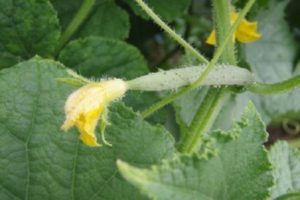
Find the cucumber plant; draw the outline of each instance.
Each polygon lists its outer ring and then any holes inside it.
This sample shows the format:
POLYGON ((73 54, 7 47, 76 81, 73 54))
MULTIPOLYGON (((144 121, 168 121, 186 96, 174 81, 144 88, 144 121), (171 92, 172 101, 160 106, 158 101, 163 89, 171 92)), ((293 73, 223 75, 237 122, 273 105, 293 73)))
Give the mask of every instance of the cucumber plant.
POLYGON ((0 165, 0 199, 161 199, 245 200, 262 199, 300 199, 300 160, 298 135, 300 128, 300 84, 298 47, 285 20, 285 7, 293 1, 263 0, 231 1, 223 0, 206 1, 212 6, 200 8, 204 1, 194 0, 126 0, 122 1, 106 0, 0 0, 0 134, 1 138, 0 165), (147 20, 147 24, 165 35, 156 35, 159 41, 163 38, 165 49, 175 46, 176 52, 180 52, 180 64, 168 64, 168 69, 161 69, 167 64, 163 63, 153 70, 152 61, 144 57, 145 40, 136 40, 131 32, 147 20), (178 34, 182 30, 169 26, 192 21, 191 9, 203 9, 211 11, 213 26, 208 26, 204 16, 196 17, 204 37, 196 37, 197 42, 184 34, 178 34), (290 131, 295 139, 288 141, 278 141, 271 145, 266 145, 268 138, 267 125, 282 123, 285 130, 290 131), (202 49, 214 49, 212 56, 202 49))

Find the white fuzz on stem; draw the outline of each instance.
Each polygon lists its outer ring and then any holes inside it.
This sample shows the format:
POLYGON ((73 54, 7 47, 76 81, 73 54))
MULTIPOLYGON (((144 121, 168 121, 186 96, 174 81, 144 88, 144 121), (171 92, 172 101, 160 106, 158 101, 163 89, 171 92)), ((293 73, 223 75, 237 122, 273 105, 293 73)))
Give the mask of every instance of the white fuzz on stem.
MULTIPOLYGON (((156 91, 165 90, 176 89, 183 86, 189 85, 195 81, 205 69, 205 65, 199 65, 201 66, 196 66, 174 69, 166 71, 162 71, 148 74, 126 82, 128 89, 134 90, 151 91, 156 91)), ((210 72, 206 79, 204 80, 203 85, 217 86, 232 85, 240 85, 242 86, 250 84, 254 82, 254 78, 252 73, 245 69, 231 65, 220 64, 222 65, 216 65, 214 69, 210 72)))

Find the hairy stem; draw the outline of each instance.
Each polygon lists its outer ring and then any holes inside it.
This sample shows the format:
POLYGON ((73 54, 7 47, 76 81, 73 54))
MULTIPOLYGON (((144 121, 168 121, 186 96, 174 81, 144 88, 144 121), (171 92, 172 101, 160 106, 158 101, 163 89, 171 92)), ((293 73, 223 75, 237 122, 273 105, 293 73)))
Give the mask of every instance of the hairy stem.
POLYGON ((185 153, 189 153, 194 152, 198 150, 202 140, 203 134, 209 131, 221 109, 223 105, 230 96, 230 93, 223 88, 219 88, 221 89, 211 89, 205 97, 194 117, 192 121, 191 125, 187 134, 184 138, 181 146, 180 147, 180 151, 185 153))
POLYGON ((248 86, 247 89, 252 92, 254 93, 263 94, 270 94, 284 92, 294 89, 299 88, 300 86, 300 75, 294 77, 284 81, 272 84, 268 84, 262 83, 257 82, 248 86))
POLYGON ((151 8, 142 0, 135 0, 138 4, 147 14, 154 22, 162 28, 165 32, 169 34, 169 36, 179 43, 179 44, 196 57, 199 61, 204 63, 207 64, 210 62, 193 47, 187 42, 179 35, 173 30, 164 22, 161 20, 159 16, 155 14, 151 8))
MULTIPOLYGON (((214 21, 216 29, 216 33, 217 45, 218 46, 222 43, 220 42, 225 40, 227 35, 230 31, 231 24, 230 15, 230 1, 226 0, 213 0, 213 7, 214 21)), ((220 62, 231 64, 236 64, 235 55, 234 45, 234 41, 233 40, 229 40, 225 47, 225 48, 220 58, 220 62)))
MULTIPOLYGON (((189 153, 195 152, 199 149, 204 134, 208 132, 211 128, 216 118, 222 107, 225 102, 230 97, 230 93, 226 89, 222 88, 218 90, 210 89, 210 92, 206 96, 204 100, 197 111, 193 119, 187 135, 184 139, 180 149, 182 152, 189 153)), ((226 41, 228 33, 230 33, 231 22, 230 19, 230 5, 229 1, 213 0, 213 5, 214 21, 216 29, 217 49, 216 54, 220 52, 220 62, 232 64, 236 64, 236 61, 234 51, 234 42, 230 39, 224 47, 221 42, 226 41), (225 50, 220 51, 219 48, 223 48, 225 50)), ((232 34, 230 36, 232 39, 232 34)))
POLYGON ((58 54, 60 51, 70 39, 75 32, 77 31, 80 26, 84 21, 87 17, 91 11, 94 5, 96 0, 83 0, 83 1, 80 8, 79 9, 73 19, 68 26, 65 31, 62 35, 59 41, 59 43, 55 51, 55 56, 58 55, 58 54))
MULTIPOLYGON (((194 66, 182 68, 174 69, 152 73, 127 81, 128 89, 132 90, 153 91, 167 90, 176 89, 188 85, 196 80, 206 67, 204 64, 199 66, 194 66)), ((242 85, 246 86, 254 82, 254 78, 253 74, 249 71, 245 69, 235 66, 231 65, 219 64, 212 70, 203 82, 202 85, 224 86, 233 85, 242 85)))
POLYGON ((256 0, 249 0, 246 5, 240 13, 237 19, 231 27, 229 32, 227 33, 225 38, 218 47, 212 59, 198 79, 189 86, 177 92, 166 97, 160 101, 153 105, 142 113, 142 117, 147 117, 164 106, 168 104, 177 98, 190 91, 201 86, 202 82, 213 68, 216 63, 217 63, 223 52, 228 42, 232 40, 232 36, 233 34, 236 30, 241 21, 245 16, 252 6, 255 1, 256 0))

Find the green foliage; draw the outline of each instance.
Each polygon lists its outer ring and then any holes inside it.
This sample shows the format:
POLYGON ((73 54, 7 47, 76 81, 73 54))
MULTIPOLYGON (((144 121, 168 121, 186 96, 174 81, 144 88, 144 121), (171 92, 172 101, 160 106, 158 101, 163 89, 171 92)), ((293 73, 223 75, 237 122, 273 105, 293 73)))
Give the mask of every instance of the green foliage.
MULTIPOLYGON (((103 36, 113 38, 118 38, 123 39, 127 37, 129 32, 129 18, 127 13, 113 2, 114 1, 108 0, 97 0, 96 5, 90 14, 89 18, 85 22, 81 27, 78 35, 82 37, 89 36, 103 36), (115 31, 116 28, 119 31, 115 31)), ((75 15, 80 6, 83 1, 81 0, 63 0, 65 1, 57 0, 51 0, 54 6, 57 9, 61 24, 64 30, 75 15)))
MULTIPOLYGON (((171 21, 175 19, 176 17, 180 17, 182 15, 186 12, 188 7, 190 4, 191 0, 163 0, 165 1, 157 0, 148 0, 146 1, 145 1, 155 12, 165 20, 167 21, 171 21)), ((136 14, 141 16, 145 18, 149 18, 147 16, 133 0, 125 0, 132 8, 136 14)))
MULTIPOLYGON (((183 134, 188 131, 188 128, 191 124, 192 120, 200 106, 209 88, 201 88, 196 90, 192 91, 186 95, 179 98, 173 103, 176 113, 176 120, 180 127, 183 134)), ((239 119, 245 107, 250 100, 248 96, 243 94, 237 94, 239 95, 231 94, 231 97, 226 102, 218 116, 214 122, 213 129, 219 129, 228 130, 232 126, 233 122, 239 119)))
MULTIPOLYGON (((300 155, 298 150, 293 149, 285 142, 278 142, 268 150, 263 145, 268 137, 260 115, 266 124, 292 118, 296 124, 300 119, 300 88, 283 94, 259 95, 244 91, 250 88, 229 87, 228 91, 234 91, 220 113, 213 102, 218 102, 220 96, 212 95, 212 101, 206 101, 208 105, 203 127, 215 115, 213 131, 202 131, 199 138, 201 148, 193 154, 182 154, 180 143, 190 136, 191 124, 204 98, 210 100, 207 95, 213 89, 208 87, 198 88, 176 99, 172 108, 159 111, 146 121, 143 117, 143 111, 168 94, 178 93, 176 91, 143 93, 139 91, 127 91, 123 98, 108 105, 108 122, 105 138, 113 147, 104 145, 97 126, 96 135, 102 146, 98 148, 92 148, 85 145, 79 139, 78 129, 74 128, 66 133, 62 132, 61 126, 65 118, 64 107, 67 97, 78 88, 69 82, 84 84, 91 80, 105 80, 116 77, 124 80, 126 85, 128 80, 156 71, 159 67, 172 68, 183 60, 182 66, 199 65, 182 59, 183 55, 189 55, 190 60, 201 57, 193 47, 185 45, 185 50, 177 47, 185 42, 166 44, 174 41, 165 41, 160 29, 149 21, 150 17, 146 15, 134 0, 40 0, 0 0, 0 167, 0 200, 20 199, 24 200, 47 199, 114 200, 167 199, 251 200, 255 199, 297 200, 300 195, 300 155), (76 14, 84 3, 90 7, 80 14, 83 20, 77 20, 76 14), (79 23, 67 35, 66 30, 71 21, 79 23), (72 76, 69 67, 79 73, 79 81, 72 76), (137 38, 141 30, 148 35, 137 38), (259 113, 251 103, 244 109, 251 99, 259 113), (157 67, 148 63, 160 63, 157 67), (57 80, 71 80, 63 83, 57 80)), ((260 82, 273 83, 288 79, 300 73, 300 67, 298 47, 288 26, 284 18, 287 1, 265 0, 257 0, 249 16, 257 21, 262 38, 258 42, 241 46, 237 52, 239 61, 246 64, 260 82)), ((188 24, 195 18, 208 21, 211 12, 209 4, 188 0, 144 0, 158 16, 172 25, 181 24, 183 37, 196 39, 200 45, 205 39, 194 33, 188 24)), ((232 1, 240 11, 249 1, 232 1)), ((201 44, 201 51, 211 52, 212 48, 201 44)), ((174 28, 163 23, 167 32, 174 28)), ((179 36, 172 32, 172 38, 178 41, 179 36)), ((181 73, 176 77, 185 78, 181 73)), ((172 84, 172 78, 167 80, 172 84)), ((103 99, 94 99, 99 102, 103 99)))
POLYGON ((16 56, 8 52, 6 52, 6 51, 2 46, 1 44, 0 47, 0 69, 11 66, 18 62, 22 60, 22 57, 20 56, 16 56))
POLYGON ((179 98, 174 101, 173 105, 175 109, 176 113, 176 120, 179 125, 181 129, 182 134, 186 133, 188 130, 188 128, 191 124, 192 120, 203 100, 209 89, 209 88, 205 87, 207 88, 203 88, 192 91, 187 94, 186 95, 179 98))
MULTIPOLYGON (((257 18, 259 22, 259 29, 262 35, 261 41, 251 44, 245 46, 245 52, 246 60, 250 65, 258 79, 265 82, 272 83, 288 79, 292 76, 296 75, 294 72, 294 67, 293 63, 296 55, 296 47, 295 42, 284 19, 284 10, 286 5, 286 1, 279 3, 271 2, 267 9, 262 12, 257 18)), ((264 96, 260 96, 256 95, 252 98, 266 122, 279 120, 285 117, 300 119, 300 106, 299 102, 300 96, 300 89, 284 94, 279 94, 264 96)))
POLYGON ((37 54, 44 56, 48 56, 52 54, 57 44, 60 33, 60 29, 56 15, 57 14, 48 0, 12 0, 8 1, 0 0, 0 44, 1 50, 0 59, 0 68, 7 67, 16 62, 21 58, 27 59, 37 54))
MULTIPOLYGON (((272 83, 282 81, 299 74, 299 72, 294 66, 294 62, 297 49, 293 38, 284 19, 284 10, 287 2, 275 3, 274 1, 270 1, 267 9, 261 10, 256 20, 259 22, 259 31, 262 35, 262 38, 258 41, 244 46, 243 51, 245 59, 250 65, 250 67, 256 77, 257 80, 269 83, 272 83), (276 27, 272 25, 276 23, 276 27)), ((277 123, 287 118, 299 120, 300 118, 300 111, 299 104, 300 92, 299 88, 287 93, 267 95, 261 95, 253 94, 249 92, 233 95, 223 108, 216 121, 214 127, 217 128, 228 129, 234 120, 239 118, 245 105, 251 100, 255 105, 266 124, 273 122, 277 123)), ((186 96, 181 97, 175 104, 177 108, 189 105, 195 105, 197 109, 201 101, 200 93, 194 92, 198 97, 190 98, 186 96), (186 100, 187 105, 183 104, 186 100)), ((184 113, 190 117, 183 117, 185 120, 190 119, 194 116, 195 111, 191 112, 183 109, 179 113, 178 117, 184 113)), ((188 125, 187 120, 184 124, 188 125)))
POLYGON ((90 37, 88 38, 80 39, 70 42, 60 54, 59 59, 62 62, 67 66, 73 68, 81 74, 90 77, 102 77, 108 75, 121 78, 133 78, 144 74, 148 71, 144 60, 142 56, 136 48, 121 41, 110 39, 98 37, 90 37))
MULTIPOLYGON (((254 5, 249 14, 252 18, 256 16, 261 11, 263 10, 261 9, 265 9, 267 8, 270 1, 274 1, 272 0, 256 0, 256 1, 254 5)), ((232 3, 233 4, 238 8, 243 8, 247 2, 247 0, 233 0, 232 3)))
POLYGON ((24 56, 26 58, 30 57, 35 54, 39 54, 45 56, 52 53, 53 51, 60 33, 58 22, 55 11, 49 2, 45 0, 41 1, 33 0, 28 1, 20 0, 14 0, 10 2, 6 2, 1 4, 2 11, 1 32, 1 42, 6 49, 11 53, 24 56))
POLYGON ((83 27, 81 31, 80 32, 80 36, 84 37, 85 36, 91 36, 89 35, 98 36, 103 36, 113 38, 118 38, 123 39, 127 37, 129 33, 129 17, 127 13, 113 2, 112 1, 102 0, 96 7, 94 12, 92 15, 83 27))
POLYGON ((166 161, 161 165, 154 166, 150 169, 140 169, 129 165, 123 162, 119 162, 118 166, 123 176, 130 182, 146 194, 153 199, 184 199, 188 200, 201 199, 205 200, 212 199, 248 200, 257 199, 266 199, 268 196, 268 188, 274 183, 270 173, 271 169, 271 165, 268 160, 266 152, 262 144, 266 139, 267 135, 264 129, 263 123, 251 103, 243 114, 241 121, 236 123, 232 129, 227 132, 218 131, 213 133, 213 140, 215 144, 217 155, 210 157, 189 156, 181 155, 172 160, 166 161))
POLYGON ((118 173, 115 164, 117 158, 142 167, 157 163, 162 159, 169 157, 174 152, 173 139, 162 127, 153 126, 144 121, 130 109, 119 103, 112 105, 109 116, 111 124, 107 129, 107 140, 113 143, 113 147, 90 148, 83 145, 78 139, 78 132, 73 130, 69 133, 63 133, 60 129, 64 117, 63 110, 64 101, 74 88, 56 82, 57 77, 67 76, 65 68, 60 64, 52 61, 36 58, 29 61, 23 62, 9 69, 2 70, 0 74, 0 89, 1 93, 0 100, 1 107, 0 112, 0 119, 1 151, 0 155, 1 175, 1 186, 0 199, 39 199, 43 198, 52 199, 120 199, 143 199, 136 190, 124 181, 118 173))
POLYGON ((59 21, 63 30, 64 30, 71 21, 75 14, 78 9, 79 9, 82 2, 81 0, 63 0, 65 1, 57 0, 50 0, 50 1, 53 5, 53 6, 56 10, 58 15, 59 21))
POLYGON ((271 161, 273 165, 273 174, 275 178, 275 184, 271 191, 271 197, 276 198, 287 193, 300 192, 300 151, 290 148, 286 142, 277 142, 271 149, 269 155, 271 161))

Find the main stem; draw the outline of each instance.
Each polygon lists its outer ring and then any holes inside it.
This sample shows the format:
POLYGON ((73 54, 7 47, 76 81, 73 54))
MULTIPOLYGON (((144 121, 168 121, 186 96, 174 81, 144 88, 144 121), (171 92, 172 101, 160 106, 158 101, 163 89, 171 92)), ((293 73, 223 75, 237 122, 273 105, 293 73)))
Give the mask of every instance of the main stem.
MULTIPOLYGON (((210 92, 207 94, 195 115, 193 119, 190 127, 189 132, 184 139, 180 147, 180 150, 185 153, 190 153, 194 152, 198 150, 201 144, 203 136, 206 133, 210 130, 223 105, 231 95, 224 87, 219 89, 210 89, 210 92)), ((213 8, 214 20, 216 29, 217 45, 220 49, 220 44, 226 41, 226 37, 230 32, 231 27, 230 16, 230 6, 229 1, 225 0, 213 0, 213 8)), ((231 40, 229 40, 224 48, 220 56, 220 63, 236 64, 234 49, 234 42, 231 40)))
POLYGON ((88 16, 92 9, 94 5, 96 0, 83 0, 81 6, 71 22, 70 23, 63 34, 62 35, 59 41, 59 43, 55 51, 55 57, 58 53, 59 54, 60 51, 70 39, 75 32, 77 31, 80 26, 88 16))
POLYGON ((212 126, 222 107, 225 102, 229 97, 229 92, 223 88, 215 89, 211 88, 207 95, 205 97, 199 108, 196 113, 193 119, 188 133, 184 136, 183 141, 180 147, 180 152, 190 153, 195 151, 199 149, 202 140, 203 134, 209 131, 212 126))
MULTIPOLYGON (((214 21, 216 29, 217 45, 218 47, 225 40, 226 36, 230 31, 231 24, 230 15, 231 10, 230 9, 230 1, 226 0, 212 0, 213 4, 213 9, 214 21)), ((234 45, 234 41, 230 40, 227 44, 220 58, 220 63, 236 64, 235 54, 234 45)))

